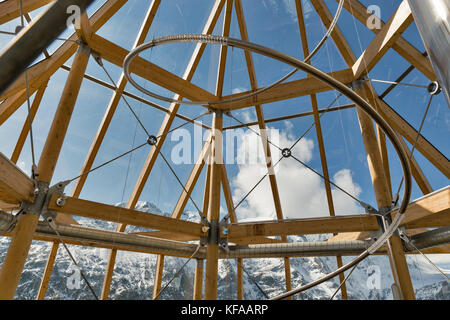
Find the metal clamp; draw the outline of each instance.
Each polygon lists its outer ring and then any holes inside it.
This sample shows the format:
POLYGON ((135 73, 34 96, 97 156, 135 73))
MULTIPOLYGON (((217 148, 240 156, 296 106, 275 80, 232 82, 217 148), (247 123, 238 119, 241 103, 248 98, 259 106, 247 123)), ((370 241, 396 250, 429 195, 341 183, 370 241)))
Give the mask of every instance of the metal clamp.
POLYGON ((50 188, 48 183, 39 181, 36 182, 36 188, 34 192, 35 196, 35 200, 33 203, 25 202, 21 203, 20 211, 24 214, 30 213, 36 215, 41 216, 46 220, 51 222, 56 218, 57 212, 52 210, 49 210, 48 207, 51 197, 56 194, 61 196, 57 200, 57 206, 63 206, 65 202, 65 198, 64 189, 70 182, 69 180, 57 183, 50 188))
POLYGON ((225 220, 220 222, 216 221, 210 221, 203 225, 202 230, 205 234, 207 231, 207 236, 200 237, 200 245, 205 246, 211 244, 217 245, 222 249, 228 251, 228 225, 225 220))

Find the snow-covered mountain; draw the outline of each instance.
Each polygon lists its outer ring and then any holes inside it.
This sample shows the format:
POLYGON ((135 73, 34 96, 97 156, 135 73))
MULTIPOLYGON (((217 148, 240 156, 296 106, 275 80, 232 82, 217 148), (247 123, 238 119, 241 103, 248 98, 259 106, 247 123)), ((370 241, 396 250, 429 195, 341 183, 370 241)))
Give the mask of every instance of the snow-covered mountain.
MULTIPOLYGON (((110 296, 111 299, 152 299, 154 273, 156 261, 156 255, 119 251, 117 256, 110 296)), ((388 259, 384 256, 372 256, 360 263, 347 281, 347 288, 350 299, 360 300, 373 299, 385 300, 393 299, 391 288, 393 282, 388 259)), ((284 268, 283 259, 245 259, 244 269, 251 275, 252 280, 244 273, 244 299, 265 299, 264 295, 252 281, 256 281, 266 295, 273 296, 282 293, 284 289, 284 268)), ((59 250, 47 294, 46 299, 94 299, 83 280, 79 281, 80 275, 62 246, 59 250)), ((420 257, 415 255, 407 257, 417 299, 450 299, 450 286, 438 272, 420 257)), ((51 245, 50 243, 34 241, 32 245, 16 295, 16 299, 35 299, 51 245)), ((98 295, 100 294, 108 257, 108 249, 68 246, 98 295)), ((292 287, 297 287, 315 280, 336 269, 336 259, 332 257, 291 258, 292 287)), ((191 261, 162 293, 161 299, 192 299, 195 261, 191 261)), ((220 260, 219 267, 218 299, 236 299, 236 260, 220 260)), ((329 299, 338 287, 338 277, 295 296, 295 299, 329 299)), ((180 258, 166 257, 163 280, 163 287, 182 266, 186 260, 180 258)), ((115 229, 115 223, 79 218, 78 221, 85 226, 111 230, 115 229)), ((154 205, 147 202, 139 202, 135 209, 169 216, 154 205)), ((0 264, 8 248, 10 239, 6 237, 0 237, 0 264)), ((294 236, 291 241, 311 241, 324 239, 324 236, 294 236)), ((183 212, 183 219, 199 222, 199 215, 195 212, 183 212)), ((450 275, 450 263, 444 263, 439 265, 450 275)), ((144 229, 128 226, 127 231, 136 232, 144 229)), ((344 262, 349 261, 350 257, 345 257, 344 262)), ((339 293, 335 299, 341 299, 339 293)))

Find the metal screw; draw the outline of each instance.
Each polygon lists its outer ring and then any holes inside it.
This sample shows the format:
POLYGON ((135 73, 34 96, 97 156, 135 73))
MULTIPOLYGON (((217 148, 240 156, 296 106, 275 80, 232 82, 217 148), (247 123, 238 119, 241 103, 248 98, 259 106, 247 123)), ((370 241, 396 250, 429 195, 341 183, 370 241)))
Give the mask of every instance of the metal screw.
POLYGON ((66 201, 64 198, 60 197, 56 200, 56 205, 60 207, 63 207, 65 205, 66 201))

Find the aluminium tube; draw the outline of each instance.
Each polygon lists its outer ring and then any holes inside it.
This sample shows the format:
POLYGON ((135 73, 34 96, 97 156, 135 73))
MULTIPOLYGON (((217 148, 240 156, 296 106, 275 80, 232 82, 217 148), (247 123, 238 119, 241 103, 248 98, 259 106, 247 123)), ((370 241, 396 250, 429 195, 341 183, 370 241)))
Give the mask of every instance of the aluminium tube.
POLYGON ((439 83, 443 89, 448 104, 450 105, 450 20, 450 2, 447 0, 408 0, 410 7, 423 42, 429 55, 439 83))
POLYGON ((39 56, 52 42, 57 37, 65 30, 68 24, 72 22, 73 15, 79 13, 81 14, 94 0, 58 0, 53 4, 15 37, 0 54, 0 95, 17 79, 32 62, 36 60, 39 56))
MULTIPOLYGON (((188 243, 144 236, 89 228, 81 226, 57 224, 58 232, 64 240, 79 242, 83 244, 103 247, 116 246, 123 250, 138 251, 182 257, 190 257, 197 248, 197 244, 188 243)), ((230 245, 228 253, 222 250, 219 259, 250 258, 270 258, 293 257, 328 256, 343 255, 358 255, 370 245, 371 241, 352 240, 354 241, 332 241, 310 242, 244 245, 230 245)), ((421 233, 410 238, 413 243, 418 249, 423 249, 450 243, 450 226, 421 233)), ((0 234, 11 231, 15 220, 13 215, 0 210, 0 234)), ((58 240, 56 234, 45 222, 40 221, 36 230, 36 235, 58 240)), ((200 259, 205 258, 205 251, 202 247, 194 258, 200 259)), ((413 246, 407 245, 407 250, 411 252, 416 251, 413 246)))

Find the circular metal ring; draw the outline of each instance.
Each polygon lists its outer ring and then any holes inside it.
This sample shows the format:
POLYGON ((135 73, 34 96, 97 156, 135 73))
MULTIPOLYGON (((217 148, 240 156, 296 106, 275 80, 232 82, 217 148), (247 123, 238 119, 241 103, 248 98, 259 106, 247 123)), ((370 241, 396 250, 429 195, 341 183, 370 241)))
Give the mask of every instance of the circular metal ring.
POLYGON ((405 212, 410 200, 412 184, 411 175, 411 170, 407 154, 401 145, 397 134, 370 104, 347 86, 327 74, 304 62, 286 54, 277 51, 260 45, 232 38, 226 38, 219 36, 212 36, 197 34, 191 35, 180 35, 170 36, 153 40, 152 43, 194 42, 211 43, 233 46, 269 57, 281 61, 305 72, 335 89, 351 100, 364 112, 376 122, 390 140, 400 160, 405 181, 403 198, 396 215, 389 227, 382 235, 361 254, 357 258, 320 279, 286 293, 273 298, 274 299, 282 299, 310 288, 330 279, 349 269, 370 255, 376 252, 392 235, 399 226, 404 217, 405 212))
POLYGON ((147 143, 152 146, 156 145, 156 144, 158 140, 156 136, 152 135, 150 135, 147 139, 147 143))
POLYGON ((439 94, 442 90, 442 89, 440 85, 437 81, 433 81, 428 85, 427 89, 430 94, 431 95, 435 95, 439 94))
POLYGON ((287 158, 291 157, 292 154, 290 149, 288 148, 284 148, 281 152, 282 156, 286 158, 287 158))
MULTIPOLYGON (((168 42, 156 41, 163 38, 160 38, 141 45, 132 50, 127 56, 124 61, 124 65, 123 67, 125 76, 129 82, 139 90, 144 93, 155 98, 171 103, 190 105, 202 105, 211 106, 221 104, 231 103, 247 99, 255 96, 276 86, 289 78, 300 69, 295 68, 278 80, 269 85, 238 97, 213 101, 188 101, 169 98, 152 92, 139 85, 130 75, 129 68, 131 62, 137 55, 143 51, 168 42)), ((332 33, 336 25, 342 11, 344 0, 340 0, 336 13, 327 31, 321 40, 317 45, 304 60, 305 63, 311 60, 332 33)), ((185 41, 171 41, 174 42, 187 42, 185 41)))

